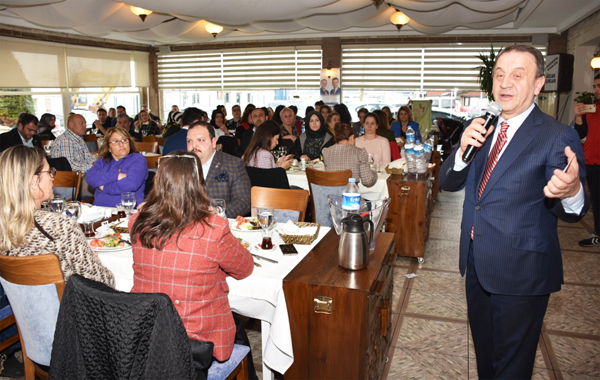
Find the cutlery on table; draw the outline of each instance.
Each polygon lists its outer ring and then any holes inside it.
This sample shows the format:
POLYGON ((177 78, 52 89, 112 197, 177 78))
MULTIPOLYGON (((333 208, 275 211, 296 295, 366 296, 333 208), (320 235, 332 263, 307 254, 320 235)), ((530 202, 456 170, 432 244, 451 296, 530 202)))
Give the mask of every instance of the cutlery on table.
POLYGON ((262 265, 255 262, 254 261, 254 265, 257 267, 262 267, 262 265))
POLYGON ((260 260, 264 260, 277 264, 278 262, 278 261, 262 256, 252 253, 251 254, 251 255, 260 260))

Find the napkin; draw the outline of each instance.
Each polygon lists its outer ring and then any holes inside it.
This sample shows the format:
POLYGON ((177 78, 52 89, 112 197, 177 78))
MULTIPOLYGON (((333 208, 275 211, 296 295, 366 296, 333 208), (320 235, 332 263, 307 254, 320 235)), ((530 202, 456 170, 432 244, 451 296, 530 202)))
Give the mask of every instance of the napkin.
POLYGON ((78 222, 81 223, 108 218, 112 215, 112 209, 110 208, 94 206, 89 207, 82 204, 81 214, 79 218, 78 217, 78 222))
POLYGON ((292 221, 288 220, 288 222, 284 224, 278 225, 278 229, 279 233, 282 233, 286 235, 313 235, 317 232, 317 227, 304 227, 300 228, 295 224, 292 221))

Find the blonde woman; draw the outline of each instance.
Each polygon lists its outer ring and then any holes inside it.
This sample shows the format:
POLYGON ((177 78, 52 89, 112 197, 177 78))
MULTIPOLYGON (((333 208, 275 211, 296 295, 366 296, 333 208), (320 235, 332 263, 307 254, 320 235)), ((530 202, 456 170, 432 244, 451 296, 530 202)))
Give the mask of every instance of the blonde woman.
POLYGON ((11 256, 33 256, 50 252, 58 255, 65 282, 72 274, 76 273, 93 280, 101 282, 114 288, 114 277, 111 271, 102 265, 87 243, 85 236, 76 221, 60 214, 40 210, 42 202, 53 198, 53 184, 55 169, 49 166, 44 152, 40 149, 19 145, 8 149, 0 155, 0 254, 11 256))

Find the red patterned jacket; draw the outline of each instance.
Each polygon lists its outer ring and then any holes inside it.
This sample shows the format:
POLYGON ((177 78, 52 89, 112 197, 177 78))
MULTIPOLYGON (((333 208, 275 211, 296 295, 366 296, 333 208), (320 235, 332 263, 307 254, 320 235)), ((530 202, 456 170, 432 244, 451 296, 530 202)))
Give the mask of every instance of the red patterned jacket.
MULTIPOLYGON (((236 330, 228 300, 228 286, 225 279, 228 275, 240 280, 250 275, 253 269, 253 260, 250 254, 231 233, 226 219, 211 214, 208 221, 209 226, 197 224, 185 230, 177 243, 177 234, 170 238, 163 251, 143 248, 138 240, 133 246, 134 285, 131 291, 142 293, 165 293, 170 297, 181 317, 189 337, 195 340, 210 341, 214 343, 214 357, 220 361, 227 360, 232 352, 236 330)), ((130 229, 137 217, 135 213, 129 223, 130 229)))

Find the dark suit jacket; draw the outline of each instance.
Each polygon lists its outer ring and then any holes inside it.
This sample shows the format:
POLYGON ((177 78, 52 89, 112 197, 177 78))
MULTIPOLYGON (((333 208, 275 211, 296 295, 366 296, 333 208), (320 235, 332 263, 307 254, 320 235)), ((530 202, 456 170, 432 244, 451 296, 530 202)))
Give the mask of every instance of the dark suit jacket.
POLYGON ((250 214, 250 207, 251 203, 250 192, 251 187, 250 180, 246 171, 245 164, 240 158, 216 150, 208 173, 206 176, 206 192, 210 198, 220 198, 226 200, 226 214, 228 218, 235 218, 238 216, 246 216, 250 214))
POLYGON ((320 95, 329 95, 329 91, 325 89, 324 90, 321 86, 320 91, 320 95))
POLYGON ((187 150, 187 135, 188 129, 181 129, 176 133, 167 138, 164 143, 162 155, 166 155, 175 150, 187 150))
POLYGON ((329 91, 329 95, 340 95, 340 87, 336 87, 338 88, 331 88, 333 89, 329 91))
MULTIPOLYGON (((4 151, 10 147, 17 145, 22 145, 23 143, 20 135, 17 128, 15 128, 10 131, 2 134, 0 134, 0 152, 4 151)), ((37 135, 32 136, 34 147, 42 148, 41 141, 37 135)))
POLYGON ((478 200, 478 190, 485 168, 492 138, 488 138, 467 168, 457 172, 453 170, 457 149, 444 163, 440 172, 440 187, 449 192, 465 188, 460 245, 460 270, 464 276, 469 250, 471 229, 474 225, 473 254, 478 278, 485 290, 495 294, 514 295, 541 295, 559 291, 563 282, 563 272, 561 252, 557 231, 557 218, 569 222, 575 222, 581 219, 589 207, 589 201, 586 195, 584 208, 579 215, 566 214, 559 199, 552 199, 544 197, 543 188, 552 176, 555 169, 563 169, 567 163, 563 148, 568 145, 576 153, 579 165, 581 184, 585 183, 585 169, 581 144, 576 131, 548 116, 536 106, 506 147, 491 175, 482 196, 478 200))

